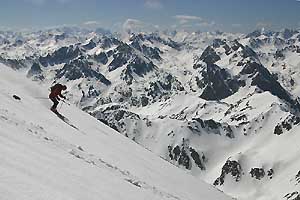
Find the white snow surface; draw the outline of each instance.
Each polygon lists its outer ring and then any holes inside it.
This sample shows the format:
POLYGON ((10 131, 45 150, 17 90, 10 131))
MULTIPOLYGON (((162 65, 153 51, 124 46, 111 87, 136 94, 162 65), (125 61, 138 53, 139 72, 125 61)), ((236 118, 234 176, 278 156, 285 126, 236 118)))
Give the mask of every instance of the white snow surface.
POLYGON ((97 120, 75 106, 61 105, 60 111, 78 130, 65 123, 49 110, 51 103, 48 99, 39 99, 47 96, 48 90, 28 80, 24 76, 1 64, 0 69, 0 153, 1 157, 0 166, 0 200, 70 200, 83 199, 92 200, 97 199, 110 200, 125 199, 132 200, 136 199, 141 200, 167 199, 172 200, 197 200, 201 199, 222 200, 233 199, 216 189, 150 152, 97 120), (13 98, 14 94, 22 97, 20 101, 13 98))

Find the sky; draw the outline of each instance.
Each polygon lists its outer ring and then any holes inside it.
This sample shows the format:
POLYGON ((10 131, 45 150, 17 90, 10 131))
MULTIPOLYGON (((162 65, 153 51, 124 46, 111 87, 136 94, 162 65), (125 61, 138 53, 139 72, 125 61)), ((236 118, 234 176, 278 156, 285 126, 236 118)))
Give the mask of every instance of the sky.
POLYGON ((128 29, 133 28, 142 30, 145 29, 180 29, 206 31, 210 31, 217 30, 231 32, 249 32, 258 29, 264 28, 270 30, 278 30, 284 28, 300 28, 300 0, 0 0, 0 29, 8 28, 17 29, 36 29, 67 25, 74 25, 92 27, 94 26, 106 28, 115 31, 121 29, 128 29))

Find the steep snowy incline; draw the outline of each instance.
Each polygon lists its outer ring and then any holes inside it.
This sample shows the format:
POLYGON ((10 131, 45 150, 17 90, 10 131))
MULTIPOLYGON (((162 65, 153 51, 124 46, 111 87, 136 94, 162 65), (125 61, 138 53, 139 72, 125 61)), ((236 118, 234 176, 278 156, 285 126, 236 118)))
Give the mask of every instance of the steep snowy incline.
POLYGON ((166 199, 186 200, 201 199, 223 200, 232 199, 219 191, 197 179, 144 149, 137 144, 101 123, 92 117, 73 106, 63 105, 61 111, 78 129, 71 127, 49 111, 50 103, 47 99, 37 99, 43 97, 47 97, 47 90, 26 79, 20 74, 0 64, 0 153, 1 157, 0 166, 0 200, 13 200, 17 199, 28 200, 40 199, 44 200, 51 199, 62 200, 87 199, 103 199, 107 200, 128 199, 132 200, 137 199, 161 200, 166 199), (14 99, 12 95, 18 95, 22 100, 14 99))

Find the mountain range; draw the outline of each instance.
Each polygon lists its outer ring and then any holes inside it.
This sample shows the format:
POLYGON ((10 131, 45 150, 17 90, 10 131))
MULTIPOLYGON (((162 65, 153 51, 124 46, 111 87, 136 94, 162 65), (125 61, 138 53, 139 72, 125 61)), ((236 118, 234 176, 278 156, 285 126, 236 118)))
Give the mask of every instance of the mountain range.
POLYGON ((296 200, 300 198, 299 177, 300 172, 299 145, 298 147, 300 117, 299 113, 300 59, 300 31, 286 29, 279 31, 270 31, 258 30, 248 34, 237 34, 218 32, 190 32, 182 31, 146 33, 133 33, 127 36, 100 31, 92 31, 76 28, 58 28, 34 32, 18 32, 4 31, 0 32, 0 62, 38 84, 47 91, 50 86, 57 82, 68 85, 68 91, 66 95, 71 103, 111 128, 189 174, 212 185, 232 197, 238 199, 281 199, 296 200))

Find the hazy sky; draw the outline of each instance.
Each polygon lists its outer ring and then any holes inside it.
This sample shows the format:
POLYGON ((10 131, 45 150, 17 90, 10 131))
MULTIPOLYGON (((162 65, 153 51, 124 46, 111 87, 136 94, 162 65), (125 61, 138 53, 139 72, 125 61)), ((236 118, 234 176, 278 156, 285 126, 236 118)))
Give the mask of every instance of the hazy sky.
POLYGON ((196 0, 0 0, 0 29, 5 27, 12 28, 42 28, 63 25, 77 25, 100 26, 111 29, 115 29, 133 27, 142 28, 173 28, 201 30, 213 30, 247 32, 264 27, 267 29, 296 28, 300 27, 300 0, 196 0))

